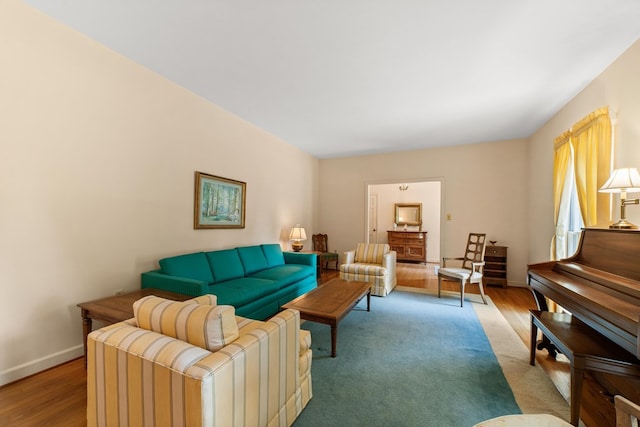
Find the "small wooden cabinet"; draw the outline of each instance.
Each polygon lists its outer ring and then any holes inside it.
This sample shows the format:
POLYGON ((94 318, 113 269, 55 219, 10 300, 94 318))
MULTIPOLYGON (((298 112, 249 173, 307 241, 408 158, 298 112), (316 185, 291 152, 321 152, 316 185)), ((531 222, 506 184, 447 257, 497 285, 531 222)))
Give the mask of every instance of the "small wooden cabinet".
POLYGON ((501 246, 490 245, 486 247, 484 260, 485 262, 483 278, 483 283, 486 285, 501 285, 503 288, 507 286, 507 247, 501 246))
POLYGON ((392 250, 397 252, 397 261, 417 261, 425 263, 427 262, 427 232, 421 231, 410 231, 388 231, 388 242, 392 250))

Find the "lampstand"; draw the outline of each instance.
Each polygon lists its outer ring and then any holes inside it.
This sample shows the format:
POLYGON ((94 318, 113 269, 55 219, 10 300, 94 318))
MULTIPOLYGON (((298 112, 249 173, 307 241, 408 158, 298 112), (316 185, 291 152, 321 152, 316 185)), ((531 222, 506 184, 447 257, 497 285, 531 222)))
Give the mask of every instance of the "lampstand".
POLYGON ((615 223, 610 225, 609 228, 616 229, 636 229, 639 227, 634 224, 626 220, 626 205, 636 205, 640 203, 640 199, 626 199, 626 192, 623 191, 619 193, 621 198, 620 215, 620 220, 615 223))

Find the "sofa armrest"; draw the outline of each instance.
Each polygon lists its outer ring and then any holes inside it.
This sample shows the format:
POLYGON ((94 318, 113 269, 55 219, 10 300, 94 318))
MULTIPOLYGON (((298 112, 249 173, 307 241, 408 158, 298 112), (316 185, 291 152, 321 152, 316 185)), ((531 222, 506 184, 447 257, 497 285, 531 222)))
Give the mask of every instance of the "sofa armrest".
POLYGON ((484 269, 485 263, 484 261, 480 262, 472 262, 472 272, 474 273, 478 273, 482 274, 484 269))
POLYGON ((207 282, 191 279, 163 274, 158 270, 147 272, 141 274, 141 288, 152 288, 193 296, 199 296, 209 293, 209 285, 207 282))
POLYGON ((317 264, 317 255, 312 253, 288 252, 283 252, 284 259, 286 264, 293 264, 308 265, 316 268, 317 264))
POLYGON ((343 259, 343 264, 350 264, 354 263, 355 259, 355 250, 351 250, 343 253, 344 261, 343 259))
POLYGON ((395 270, 397 254, 396 251, 390 251, 383 255, 382 262, 382 266, 385 268, 389 269, 393 269, 395 270))
POLYGON ((397 255, 396 251, 390 251, 383 255, 383 261, 382 266, 387 269, 387 273, 386 278, 387 281, 396 281, 396 273, 397 255))

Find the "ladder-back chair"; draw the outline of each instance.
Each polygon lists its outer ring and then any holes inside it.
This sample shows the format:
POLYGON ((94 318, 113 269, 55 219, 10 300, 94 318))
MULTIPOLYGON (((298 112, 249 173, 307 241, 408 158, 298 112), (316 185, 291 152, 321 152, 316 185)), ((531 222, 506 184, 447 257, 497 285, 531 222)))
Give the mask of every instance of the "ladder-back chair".
POLYGON ((328 238, 327 234, 313 234, 312 239, 313 251, 318 252, 319 254, 319 261, 321 264, 321 269, 327 270, 329 262, 335 262, 335 269, 338 270, 339 259, 338 254, 334 252, 330 252, 328 248, 328 238))
POLYGON ((465 287, 468 284, 478 284, 483 302, 487 304, 483 287, 483 269, 485 264, 484 259, 486 244, 485 245, 486 234, 482 233, 470 233, 468 239, 464 257, 452 258, 443 258, 442 266, 438 270, 438 297, 441 297, 441 284, 443 280, 460 282, 460 306, 463 306, 465 287), (462 261, 461 267, 446 267, 447 262, 454 261, 462 261))

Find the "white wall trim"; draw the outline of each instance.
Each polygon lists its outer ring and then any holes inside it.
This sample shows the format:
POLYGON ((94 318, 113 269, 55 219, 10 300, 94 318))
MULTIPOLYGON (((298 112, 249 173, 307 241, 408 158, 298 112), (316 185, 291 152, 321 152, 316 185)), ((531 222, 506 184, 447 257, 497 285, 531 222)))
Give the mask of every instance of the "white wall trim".
POLYGON ((23 364, 22 364, 0 372, 0 386, 10 383, 29 376, 72 360, 84 356, 84 352, 83 345, 79 345, 23 364))

